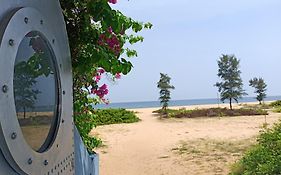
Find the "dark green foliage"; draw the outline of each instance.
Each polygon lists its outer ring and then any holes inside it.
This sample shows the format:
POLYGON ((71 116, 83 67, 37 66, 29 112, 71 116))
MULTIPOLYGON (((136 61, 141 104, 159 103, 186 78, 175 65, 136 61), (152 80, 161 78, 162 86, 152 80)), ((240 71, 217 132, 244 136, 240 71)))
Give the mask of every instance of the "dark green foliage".
POLYGON ((281 107, 281 100, 276 100, 278 101, 271 102, 270 105, 272 107, 281 107))
POLYGON ((95 127, 99 125, 104 125, 122 123, 131 123, 140 121, 140 120, 135 114, 133 111, 128 111, 124 109, 101 109, 97 110, 94 110, 94 114, 83 114, 74 116, 74 118, 75 124, 84 142, 84 143, 90 152, 93 148, 100 146, 103 142, 99 139, 94 137, 89 136, 89 132, 95 127))
POLYGON ((266 90, 267 85, 266 84, 262 78, 255 78, 257 77, 254 78, 250 80, 249 81, 249 86, 251 86, 255 88, 255 92, 257 95, 256 99, 258 100, 260 104, 261 104, 261 103, 264 99, 265 97, 266 99, 266 93, 265 93, 267 89, 266 90))
POLYGON ((136 51, 126 47, 130 44, 134 44, 143 41, 143 37, 135 34, 145 28, 149 29, 153 26, 149 23, 144 23, 136 21, 131 18, 124 15, 119 11, 114 9, 108 4, 108 0, 95 0, 91 1, 87 0, 60 0, 66 25, 68 36, 72 60, 73 76, 74 108, 74 112, 81 113, 91 110, 92 104, 99 103, 100 101, 88 98, 91 93, 90 86, 94 89, 98 87, 97 83, 93 78, 98 68, 103 68, 108 74, 113 76, 117 73, 121 73, 125 75, 129 73, 133 67, 132 63, 127 59, 130 57, 138 56, 136 51), (110 43, 104 40, 114 40, 114 46, 112 45, 113 41, 110 43), (131 30, 130 35, 126 35, 128 30, 131 30), (124 44, 129 43, 128 45, 124 44))
MULTIPOLYGON (((97 81, 92 78, 96 75, 98 68, 103 68, 107 73, 107 75, 115 76, 117 73, 128 74, 131 70, 133 66, 128 58, 137 56, 137 52, 127 47, 128 46, 143 41, 143 37, 135 34, 145 28, 150 29, 153 25, 150 23, 144 23, 136 21, 131 18, 124 15, 118 10, 114 10, 108 3, 108 0, 60 0, 61 6, 66 24, 72 61, 73 79, 73 93, 75 121, 76 125, 80 132, 88 148, 92 148, 101 143, 99 141, 89 137, 88 132, 95 124, 92 119, 90 113, 93 112, 93 104, 101 103, 101 100, 97 98, 91 98, 93 94, 93 89, 97 89, 98 87, 97 81), (126 34, 130 30, 130 35, 126 34), (88 123, 87 124, 88 120, 92 122, 88 123)), ((118 120, 113 117, 112 119, 107 119, 109 121, 118 120)), ((119 119, 120 122, 126 121, 126 119, 119 119)))
POLYGON ((281 122, 277 123, 272 129, 268 129, 264 131, 263 132, 258 138, 258 144, 246 153, 244 157, 238 162, 235 165, 233 169, 231 174, 234 175, 277 175, 281 174, 281 122))
MULTIPOLYGON (((242 108, 238 109, 232 109, 232 110, 225 108, 217 108, 199 109, 187 110, 183 108, 182 109, 176 110, 170 110, 168 111, 168 115, 169 117, 180 118, 187 118, 206 117, 214 117, 233 116, 244 116, 263 115, 268 115, 267 111, 260 109, 246 109, 242 108)), ((164 111, 160 110, 158 110, 153 112, 161 113, 164 111)))
POLYGON ((240 76, 241 72, 239 69, 239 65, 240 61, 233 55, 224 55, 224 54, 219 58, 218 63, 218 67, 219 67, 217 76, 218 75, 221 79, 223 81, 215 83, 215 86, 217 86, 220 93, 221 101, 224 102, 225 100, 229 100, 230 105, 230 109, 232 109, 232 102, 234 99, 237 103, 239 99, 243 97, 241 96, 246 95, 246 94, 242 87, 243 87, 243 85, 242 80, 240 76))
POLYGON ((100 139, 93 137, 89 136, 89 132, 96 126, 94 122, 90 119, 89 115, 85 114, 81 114, 81 115, 74 116, 74 121, 76 126, 85 145, 90 153, 93 149, 94 148, 99 146, 103 143, 102 142, 100 139))
POLYGON ((104 125, 122 123, 131 123, 140 121, 140 119, 136 116, 135 112, 131 111, 127 111, 126 109, 97 109, 99 110, 95 110, 93 115, 91 115, 91 119, 97 126, 100 125, 104 125))
POLYGON ((157 84, 157 86, 160 90, 160 95, 159 99, 161 104, 162 104, 162 108, 165 112, 167 108, 168 107, 168 103, 171 97, 170 96, 170 89, 175 89, 175 87, 171 85, 170 86, 170 82, 171 78, 166 74, 160 73, 160 79, 157 84))

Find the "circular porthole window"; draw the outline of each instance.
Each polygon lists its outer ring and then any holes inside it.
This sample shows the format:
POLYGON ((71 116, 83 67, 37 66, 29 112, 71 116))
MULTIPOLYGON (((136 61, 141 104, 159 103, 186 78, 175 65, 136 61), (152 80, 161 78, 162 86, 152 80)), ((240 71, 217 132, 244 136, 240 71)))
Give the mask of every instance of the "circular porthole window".
POLYGON ((48 149, 54 139, 57 127, 57 123, 59 114, 58 108, 59 104, 58 79, 57 71, 55 61, 56 59, 47 41, 41 33, 36 31, 32 31, 25 35, 25 36, 19 45, 15 61, 13 82, 14 98, 16 109, 16 113, 24 138, 32 149, 38 152, 43 152, 48 149))
POLYGON ((61 169, 57 167, 63 160, 67 161, 67 156, 73 156, 73 131, 72 110, 72 92, 71 63, 65 38, 64 30, 54 27, 53 19, 45 18, 38 10, 31 7, 25 7, 11 11, 5 18, 0 29, 0 65, 2 65, 0 72, 0 111, 0 136, 2 139, 0 146, 2 153, 9 164, 18 174, 49 174, 51 170, 55 170, 53 174, 61 173, 61 169))

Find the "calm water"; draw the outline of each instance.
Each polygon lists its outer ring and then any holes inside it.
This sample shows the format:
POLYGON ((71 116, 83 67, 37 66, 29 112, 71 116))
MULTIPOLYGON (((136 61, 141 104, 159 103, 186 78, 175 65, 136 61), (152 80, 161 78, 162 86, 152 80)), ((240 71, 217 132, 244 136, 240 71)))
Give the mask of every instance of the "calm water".
MULTIPOLYGON (((107 105, 104 104, 96 105, 95 108, 101 108, 99 109, 110 108, 124 108, 128 109, 137 108, 145 108, 156 107, 160 107, 160 102, 158 101, 147 101, 145 102, 135 102, 115 103, 111 103, 107 105)), ((179 100, 172 100, 169 102, 169 106, 183 106, 192 105, 211 104, 218 104, 219 101, 220 105, 222 102, 215 98, 211 99, 199 99, 179 100)), ((239 100, 239 103, 244 102, 256 102, 256 99, 253 97, 244 97, 244 98, 239 100)), ((270 96, 265 99, 266 101, 281 100, 281 96, 270 96)), ((225 101, 225 103, 228 103, 228 101, 225 101)))

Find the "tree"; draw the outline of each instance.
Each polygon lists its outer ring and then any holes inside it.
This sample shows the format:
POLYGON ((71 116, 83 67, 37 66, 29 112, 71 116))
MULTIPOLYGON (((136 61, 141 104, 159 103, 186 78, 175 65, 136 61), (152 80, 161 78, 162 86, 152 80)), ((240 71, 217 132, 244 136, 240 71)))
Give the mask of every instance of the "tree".
POLYGON ((232 109, 232 101, 235 100, 238 104, 238 99, 243 97, 241 96, 246 95, 246 94, 242 87, 243 87, 243 85, 242 80, 240 76, 241 72, 239 69, 239 65, 240 61, 234 56, 236 55, 224 55, 224 54, 219 58, 218 63, 218 67, 219 67, 217 76, 218 75, 220 79, 221 77, 221 82, 218 82, 214 85, 217 87, 220 94, 221 100, 223 103, 227 98, 229 101, 231 111, 232 109))
POLYGON ((75 0, 60 0, 61 5, 66 23, 66 27, 68 34, 69 41, 72 60, 73 74, 74 109, 74 113, 85 113, 92 109, 92 103, 96 104, 105 101, 104 96, 109 91, 103 85, 101 86, 97 84, 101 74, 105 72, 114 78, 117 75, 124 74, 128 74, 133 66, 127 58, 137 56, 137 51, 125 47, 125 43, 132 44, 143 41, 143 37, 135 34, 145 28, 150 28, 153 26, 149 23, 142 23, 134 20, 124 15, 119 10, 114 10, 110 4, 115 4, 118 0, 75 0), (97 98, 90 98, 94 95, 97 98), (127 33, 129 29, 130 34, 127 33))
POLYGON ((249 81, 249 86, 253 87, 255 88, 255 92, 257 95, 256 99, 260 102, 258 103, 261 104, 261 103, 264 99, 265 97, 266 99, 266 93, 265 93, 267 89, 266 88, 267 86, 265 82, 262 78, 255 78, 257 77, 254 78, 250 80, 249 81))
POLYGON ((157 86, 160 90, 160 95, 159 99, 161 104, 162 104, 162 109, 166 114, 166 110, 168 106, 168 103, 171 97, 170 96, 170 89, 175 89, 175 87, 171 85, 170 86, 170 82, 171 78, 166 74, 160 73, 160 79, 158 83, 157 82, 157 86))
POLYGON ((27 62, 24 61, 19 63, 15 65, 14 86, 15 106, 18 108, 22 108, 23 110, 23 114, 24 120, 26 117, 26 109, 33 109, 35 103, 37 99, 37 94, 41 93, 40 92, 39 90, 33 88, 33 87, 36 83, 36 79, 35 81, 36 76, 34 76, 34 72, 31 68, 27 62))

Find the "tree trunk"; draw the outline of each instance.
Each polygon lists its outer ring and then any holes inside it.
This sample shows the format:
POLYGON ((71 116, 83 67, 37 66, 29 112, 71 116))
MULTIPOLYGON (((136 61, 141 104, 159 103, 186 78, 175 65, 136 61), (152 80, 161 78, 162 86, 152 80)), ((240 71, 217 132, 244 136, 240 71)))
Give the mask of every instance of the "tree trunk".
POLYGON ((230 98, 230 108, 232 111, 232 98, 230 98))
POLYGON ((259 102, 260 106, 262 104, 260 100, 259 102))
POLYGON ((24 120, 26 117, 26 111, 25 107, 23 107, 24 113, 24 120))

